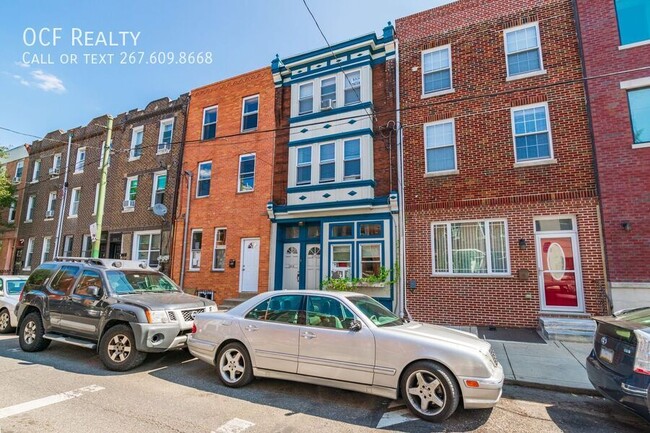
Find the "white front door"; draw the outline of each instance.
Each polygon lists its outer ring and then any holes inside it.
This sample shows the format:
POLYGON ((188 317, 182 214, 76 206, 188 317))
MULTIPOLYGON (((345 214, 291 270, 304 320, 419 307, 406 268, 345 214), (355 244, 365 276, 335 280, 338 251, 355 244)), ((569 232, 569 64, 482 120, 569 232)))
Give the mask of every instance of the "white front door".
POLYGON ((243 238, 241 242, 240 276, 240 292, 258 292, 259 259, 260 242, 259 238, 243 238))
POLYGON ((320 245, 316 244, 308 244, 306 247, 307 252, 306 271, 305 289, 312 290, 320 289, 320 258, 321 252, 320 245))
POLYGON ((299 284, 300 248, 300 243, 288 243, 283 246, 284 249, 283 254, 283 282, 282 289, 287 290, 294 290, 299 288, 299 284))

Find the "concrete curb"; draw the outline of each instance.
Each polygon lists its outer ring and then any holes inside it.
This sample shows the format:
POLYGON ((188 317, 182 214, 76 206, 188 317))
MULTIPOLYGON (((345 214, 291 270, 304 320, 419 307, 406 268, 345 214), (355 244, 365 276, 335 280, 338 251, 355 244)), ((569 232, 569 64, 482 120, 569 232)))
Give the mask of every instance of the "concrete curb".
POLYGON ((560 385, 552 384, 548 384, 511 379, 506 378, 503 384, 540 389, 573 394, 593 396, 597 397, 601 397, 603 396, 594 389, 589 389, 560 385))

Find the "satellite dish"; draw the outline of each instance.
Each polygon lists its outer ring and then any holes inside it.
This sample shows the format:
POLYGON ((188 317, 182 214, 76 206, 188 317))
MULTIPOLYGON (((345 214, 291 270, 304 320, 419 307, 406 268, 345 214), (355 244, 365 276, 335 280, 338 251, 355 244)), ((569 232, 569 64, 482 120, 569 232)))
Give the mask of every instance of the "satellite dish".
POLYGON ((154 214, 158 216, 162 217, 166 215, 168 211, 167 207, 162 203, 158 203, 154 205, 152 209, 154 214))

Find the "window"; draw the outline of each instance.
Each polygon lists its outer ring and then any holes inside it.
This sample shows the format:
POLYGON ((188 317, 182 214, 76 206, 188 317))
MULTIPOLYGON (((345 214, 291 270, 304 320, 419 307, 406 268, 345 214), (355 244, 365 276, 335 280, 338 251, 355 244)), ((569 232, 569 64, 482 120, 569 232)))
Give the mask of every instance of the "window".
POLYGON ((456 154, 455 131, 455 121, 452 119, 426 124, 424 125, 425 139, 425 167, 426 173, 435 173, 448 172, 456 170, 456 154))
POLYGON ((355 316, 344 306, 338 300, 324 296, 309 296, 306 307, 306 317, 308 326, 314 326, 347 330, 355 316))
POLYGON ((321 81, 321 109, 330 109, 336 107, 336 77, 331 77, 321 81))
POLYGON ((373 222, 371 223, 359 223, 359 237, 382 237, 382 223, 378 222, 373 222))
POLYGON ((311 113, 313 112, 313 83, 307 83, 299 86, 299 107, 298 114, 301 115, 311 113))
POLYGON ((31 182, 34 183, 38 182, 40 177, 41 159, 34 161, 34 163, 31 182))
POLYGON ((64 237, 63 252, 62 256, 65 257, 71 257, 72 255, 73 243, 73 237, 72 235, 68 235, 64 237))
POLYGON ((33 217, 33 213, 35 204, 35 200, 36 196, 32 195, 28 197, 27 211, 26 212, 25 222, 31 222, 33 217))
POLYGON ((320 145, 320 170, 319 183, 335 182, 335 143, 328 143, 320 145))
POLYGON ((484 221, 433 223, 432 230, 433 274, 458 274, 465 275, 496 274, 507 275, 509 272, 507 242, 506 224, 504 220, 484 221))
POLYGON ((129 160, 134 160, 140 158, 142 153, 142 147, 144 132, 144 126, 141 126, 132 128, 132 136, 130 148, 129 160))
POLYGON ((381 262, 381 244, 360 244, 360 261, 361 277, 377 276, 380 272, 381 262))
MULTIPOLYGON (((104 156, 106 149, 106 145, 105 140, 102 144, 100 152, 99 169, 103 168, 102 167, 104 156)), ((112 151, 113 142, 112 139, 109 145, 109 151, 107 157, 106 166, 110 166, 111 151, 112 151)))
POLYGON ((508 78, 542 71, 542 59, 538 23, 527 25, 507 30, 504 32, 506 57, 507 74, 508 78))
POLYGON ((252 131, 257 129, 258 122, 259 98, 260 97, 256 95, 243 99, 242 116, 242 132, 252 131))
POLYGON ((22 179, 22 175, 24 170, 24 162, 25 161, 21 160, 17 162, 16 166, 15 175, 15 180, 14 180, 17 184, 22 179))
POLYGON ((69 211, 69 217, 76 217, 78 214, 80 199, 80 191, 81 189, 82 188, 78 187, 73 189, 71 195, 71 199, 69 211))
POLYGON ((245 318, 252 320, 261 320, 279 322, 290 324, 298 324, 298 314, 300 310, 303 298, 302 295, 278 295, 265 300, 259 304, 246 314, 245 318))
POLYGON ((73 292, 77 295, 90 297, 95 298, 102 298, 102 281, 101 276, 98 271, 87 270, 82 273, 76 286, 73 292), (91 287, 97 287, 99 290, 97 296, 91 296, 88 290, 91 287))
POLYGON ((160 128, 160 132, 157 151, 158 154, 165 153, 169 152, 171 150, 173 134, 174 118, 170 119, 166 119, 161 121, 160 128))
POLYGON ((15 221, 16 213, 16 202, 18 198, 14 196, 9 208, 8 215, 8 223, 12 223, 15 221))
POLYGON ((198 174, 197 186, 197 190, 196 197, 205 197, 210 194, 211 178, 212 165, 211 161, 199 163, 198 174))
POLYGON ((82 173, 84 170, 85 163, 86 157, 86 149, 85 147, 83 148, 78 148, 77 153, 75 165, 75 173, 82 173))
POLYGON ((53 161, 52 168, 50 174, 53 175, 58 175, 60 174, 61 164, 62 158, 60 153, 58 153, 53 156, 53 161))
POLYGON ((26 270, 31 270, 31 266, 33 257, 34 247, 35 238, 29 238, 28 240, 27 247, 25 255, 25 259, 23 269, 26 270))
POLYGON ((137 260, 145 262, 151 267, 156 268, 158 265, 158 258, 160 254, 161 237, 160 232, 141 232, 135 234, 136 241, 135 244, 134 256, 137 260))
POLYGON ((81 255, 81 257, 91 257, 92 249, 92 239, 90 235, 89 234, 85 234, 82 238, 81 255))
POLYGON ((331 274, 331 278, 337 279, 340 278, 350 278, 351 256, 351 245, 344 244, 346 245, 331 245, 332 251, 331 274))
POLYGON ((48 200, 45 218, 47 219, 52 218, 54 217, 56 205, 57 193, 56 191, 51 191, 48 196, 48 200))
POLYGON ((642 88, 628 91, 628 97, 633 134, 634 144, 650 143, 650 87, 648 88, 642 88))
POLYGON ((132 211, 135 206, 135 202, 137 193, 138 181, 138 176, 127 177, 125 192, 125 195, 123 205, 124 210, 131 209, 132 211))
POLYGON ((199 270, 200 268, 201 255, 202 239, 202 229, 193 229, 191 235, 191 250, 189 270, 199 270))
POLYGON ((225 270, 226 256, 226 228, 216 228, 215 231, 214 249, 213 266, 213 270, 221 271, 225 270))
POLYGON ((296 226, 287 226, 289 227, 285 227, 285 230, 284 235, 285 239, 298 239, 300 235, 300 227, 296 226))
POLYGON ((451 49, 449 45, 443 47, 439 47, 428 50, 422 52, 422 82, 423 94, 430 94, 444 91, 452 89, 451 49))
POLYGON ((350 73, 344 74, 345 85, 344 88, 344 104, 349 105, 359 103, 361 99, 361 82, 360 71, 355 71, 350 73))
POLYGON ((361 179, 361 158, 360 141, 358 138, 353 140, 344 141, 344 180, 361 179))
POLYGON ((310 145, 306 147, 302 147, 297 149, 297 178, 296 183, 297 185, 310 184, 311 182, 311 157, 312 149, 310 145))
POLYGON ((620 39, 621 45, 633 44, 650 40, 650 3, 646 0, 615 0, 616 11, 617 15, 620 39))
POLYGON ((93 210, 93 214, 91 215, 96 215, 98 210, 99 200, 99 192, 100 184, 98 183, 97 182, 96 187, 95 196, 93 210))
POLYGON ((52 281, 50 285, 53 290, 59 292, 63 294, 67 294, 74 284, 76 278, 80 271, 80 268, 76 266, 62 266, 58 272, 52 277, 52 281))
POLYGON ((348 238, 353 237, 353 224, 330 224, 331 232, 330 237, 335 238, 348 238))
POLYGON ((50 260, 51 241, 51 237, 48 236, 43 238, 43 245, 41 255, 41 263, 45 262, 49 260, 50 260))
POLYGON ((155 204, 164 204, 164 196, 166 188, 167 180, 167 171, 155 172, 153 176, 152 189, 152 195, 151 204, 152 208, 155 204))
POLYGON ((249 192, 254 190, 255 174, 255 164, 256 158, 255 154, 250 154, 248 155, 241 155, 239 163, 239 175, 238 192, 249 192))
POLYGON ((213 139, 216 135, 217 122, 218 114, 218 106, 210 107, 204 109, 203 120, 202 140, 213 139))
POLYGON ((516 161, 521 162, 548 159, 553 158, 552 147, 548 117, 548 108, 545 103, 544 105, 525 107, 513 108, 512 113, 513 133, 514 137, 516 161))

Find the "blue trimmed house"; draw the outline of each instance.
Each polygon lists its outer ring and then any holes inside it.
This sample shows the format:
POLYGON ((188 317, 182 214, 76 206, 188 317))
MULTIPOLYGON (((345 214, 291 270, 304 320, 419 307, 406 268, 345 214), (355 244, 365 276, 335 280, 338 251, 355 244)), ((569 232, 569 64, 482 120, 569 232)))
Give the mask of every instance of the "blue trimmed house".
MULTIPOLYGON (((381 267, 393 269, 397 260, 396 242, 398 209, 395 140, 395 55, 394 28, 389 23, 380 37, 373 33, 327 47, 287 58, 278 57, 271 63, 276 92, 276 123, 278 128, 274 161, 273 196, 266 209, 272 224, 269 290, 294 289, 318 289, 326 278, 357 278, 377 274, 381 267)), ((395 296, 393 284, 367 292, 389 307, 393 307, 395 296)))

